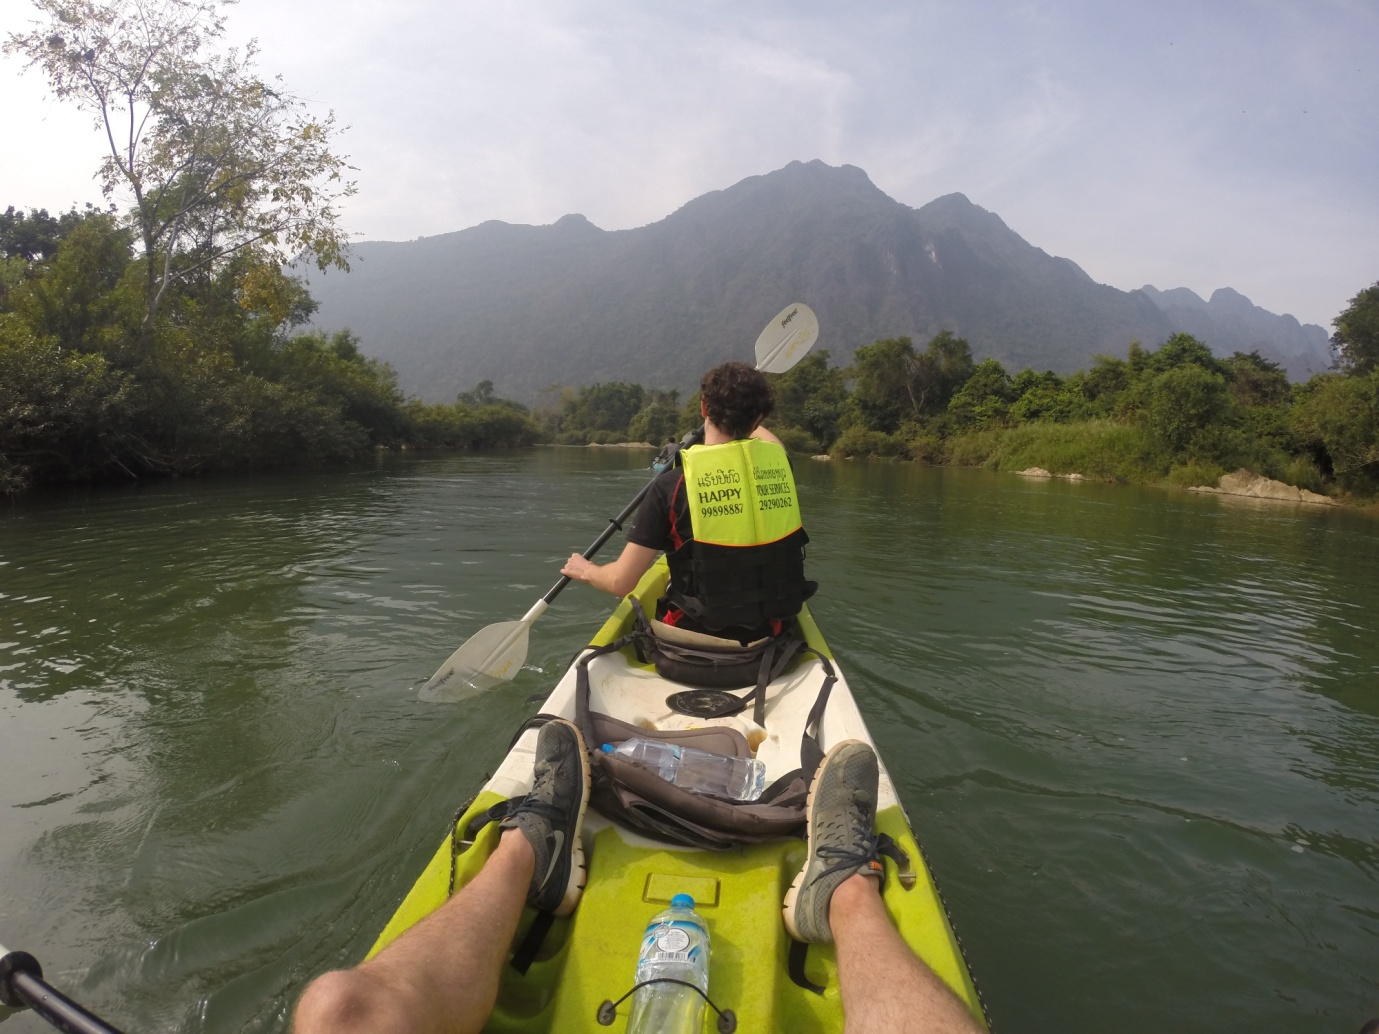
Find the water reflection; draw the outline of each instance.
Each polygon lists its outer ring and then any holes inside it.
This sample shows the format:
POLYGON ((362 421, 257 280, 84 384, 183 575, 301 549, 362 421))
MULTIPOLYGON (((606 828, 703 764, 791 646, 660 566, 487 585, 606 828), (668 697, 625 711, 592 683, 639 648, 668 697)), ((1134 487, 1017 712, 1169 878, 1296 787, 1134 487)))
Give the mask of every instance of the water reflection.
MULTIPOLYGON (((1008 1030, 1192 1029, 1208 1025, 1282 1031, 1348 1029, 1378 999, 1379 900, 1373 830, 1379 827, 1379 657, 1369 617, 1379 609, 1379 541, 1373 524, 1348 514, 1231 507, 1216 499, 1124 487, 1027 482, 994 474, 892 464, 799 464, 819 618, 842 660, 941 881, 998 1025, 1008 1030)), ((414 690, 457 644, 488 622, 518 618, 553 581, 563 556, 584 546, 644 481, 646 456, 614 450, 545 449, 500 455, 421 458, 350 474, 177 484, 19 505, 0 519, 0 933, 41 949, 48 968, 133 1029, 276 1030, 308 977, 361 955, 433 848, 450 813, 500 757, 508 735, 607 609, 606 599, 572 588, 536 627, 528 667, 513 686, 449 708, 420 703, 414 690)))

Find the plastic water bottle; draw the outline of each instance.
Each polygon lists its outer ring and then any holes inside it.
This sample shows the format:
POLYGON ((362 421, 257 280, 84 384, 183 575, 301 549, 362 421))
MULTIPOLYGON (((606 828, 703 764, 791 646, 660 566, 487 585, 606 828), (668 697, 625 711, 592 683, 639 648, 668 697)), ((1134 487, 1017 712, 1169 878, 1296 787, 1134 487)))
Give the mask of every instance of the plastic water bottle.
MULTIPOLYGON (((706 995, 708 991, 709 961, 709 938, 705 921, 694 909, 693 897, 678 893, 672 898, 671 907, 655 915, 647 927, 642 942, 636 972, 636 983, 662 978, 682 980, 692 984, 706 995)), ((670 983, 654 983, 638 989, 634 994, 627 1030, 628 1034, 701 1034, 706 999, 692 988, 670 983)))
POLYGON ((689 791, 743 801, 752 801, 759 798, 764 788, 766 771, 764 763, 754 758, 737 758, 641 737, 633 737, 618 745, 602 744, 603 752, 658 773, 663 779, 689 791))

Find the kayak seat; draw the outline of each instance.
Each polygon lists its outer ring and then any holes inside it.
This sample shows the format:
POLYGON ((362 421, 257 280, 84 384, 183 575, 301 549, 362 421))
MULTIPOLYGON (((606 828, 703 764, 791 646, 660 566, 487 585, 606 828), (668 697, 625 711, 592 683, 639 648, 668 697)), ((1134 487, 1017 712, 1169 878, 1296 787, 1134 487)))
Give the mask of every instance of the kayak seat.
POLYGON ((652 739, 695 748, 717 754, 747 759, 752 756, 747 738, 737 729, 726 726, 713 726, 701 728, 663 731, 649 730, 602 713, 591 712, 592 728, 596 742, 588 745, 596 751, 603 743, 617 745, 633 737, 652 739))
POLYGON ((792 623, 786 625, 778 635, 743 643, 649 619, 636 597, 629 597, 634 619, 630 638, 639 661, 652 664, 662 680, 713 690, 752 687, 752 692, 741 696, 724 693, 674 693, 665 701, 671 710, 701 718, 720 718, 737 714, 752 702, 754 724, 765 727, 765 696, 768 685, 779 676, 803 653, 813 653, 792 623))
MULTIPOLYGON (((836 676, 827 657, 816 654, 827 674, 801 731, 800 767, 778 777, 755 801, 740 801, 693 793, 664 780, 660 775, 600 750, 603 743, 617 743, 636 735, 739 757, 750 757, 750 747, 743 733, 726 725, 661 731, 634 725, 592 709, 589 664, 596 658, 645 641, 649 636, 643 625, 609 643, 587 649, 575 663, 576 681, 573 718, 589 749, 592 778, 591 805, 606 818, 658 840, 704 849, 722 850, 802 834, 810 778, 823 755, 816 735, 836 676)), ((738 711, 752 698, 760 719, 766 685, 804 644, 798 640, 788 656, 760 662, 757 684, 751 693, 735 699, 738 711)))

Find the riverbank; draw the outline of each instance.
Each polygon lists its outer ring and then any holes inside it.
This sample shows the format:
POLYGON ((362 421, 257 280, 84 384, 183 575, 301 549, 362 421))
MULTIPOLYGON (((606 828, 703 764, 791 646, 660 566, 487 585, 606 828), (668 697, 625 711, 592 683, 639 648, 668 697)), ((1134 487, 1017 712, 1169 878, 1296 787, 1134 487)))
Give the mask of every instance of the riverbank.
POLYGON ((958 433, 942 438, 918 435, 908 440, 901 436, 844 436, 829 454, 830 459, 872 458, 917 461, 933 465, 981 468, 1020 474, 1127 484, 1153 485, 1313 505, 1336 505, 1368 512, 1379 512, 1379 501, 1366 492, 1350 491, 1335 477, 1325 475, 1312 457, 1293 455, 1263 439, 1249 443, 1242 439, 1224 453, 1236 461, 1231 465, 1202 457, 1196 449, 1170 450, 1141 422, 1107 418, 1063 423, 1048 421, 958 433))

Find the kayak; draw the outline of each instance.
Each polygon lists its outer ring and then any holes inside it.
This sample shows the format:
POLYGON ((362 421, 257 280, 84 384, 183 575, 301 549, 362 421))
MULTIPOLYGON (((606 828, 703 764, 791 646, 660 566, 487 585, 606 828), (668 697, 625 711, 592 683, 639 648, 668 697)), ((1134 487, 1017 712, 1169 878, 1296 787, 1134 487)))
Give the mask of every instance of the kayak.
MULTIPOLYGON (((660 842, 610 820, 589 806, 581 832, 588 881, 574 914, 551 922, 524 971, 504 965, 496 1006, 485 1029, 499 1032, 602 1031, 598 1013, 631 989, 645 923, 677 894, 689 894, 708 925, 711 944, 709 994, 718 1007, 735 1012, 739 1031, 842 1031, 843 1017, 832 944, 811 944, 803 958, 803 980, 791 979, 792 941, 782 921, 782 903, 807 854, 804 839, 786 836, 723 850, 696 849, 660 842)), ((766 767, 766 784, 799 767, 801 736, 826 676, 826 657, 837 677, 815 731, 823 751, 846 738, 873 742, 841 672, 807 607, 798 617, 799 633, 817 655, 804 656, 766 687, 764 727, 755 724, 751 707, 734 716, 706 719, 672 711, 666 698, 687 687, 661 678, 651 664, 639 662, 631 646, 587 661, 589 691, 599 710, 639 728, 663 732, 723 725, 740 733, 766 767)), ((884 902, 903 939, 965 1003, 984 1026, 984 1011, 949 918, 882 760, 876 824, 909 857, 907 866, 885 861, 884 902)), ((538 728, 525 726, 499 767, 473 798, 370 950, 371 958, 476 876, 501 833, 496 822, 483 825, 470 840, 467 833, 493 806, 529 791, 538 728)), ((664 591, 669 572, 662 556, 621 603, 581 654, 612 644, 631 630, 635 618, 634 597, 648 613, 664 591)), ((578 673, 573 663, 543 704, 541 714, 575 719, 578 673)), ((527 908, 516 936, 520 945, 538 916, 527 908)), ((624 1029, 630 1001, 618 1007, 614 1029, 624 1029)))

